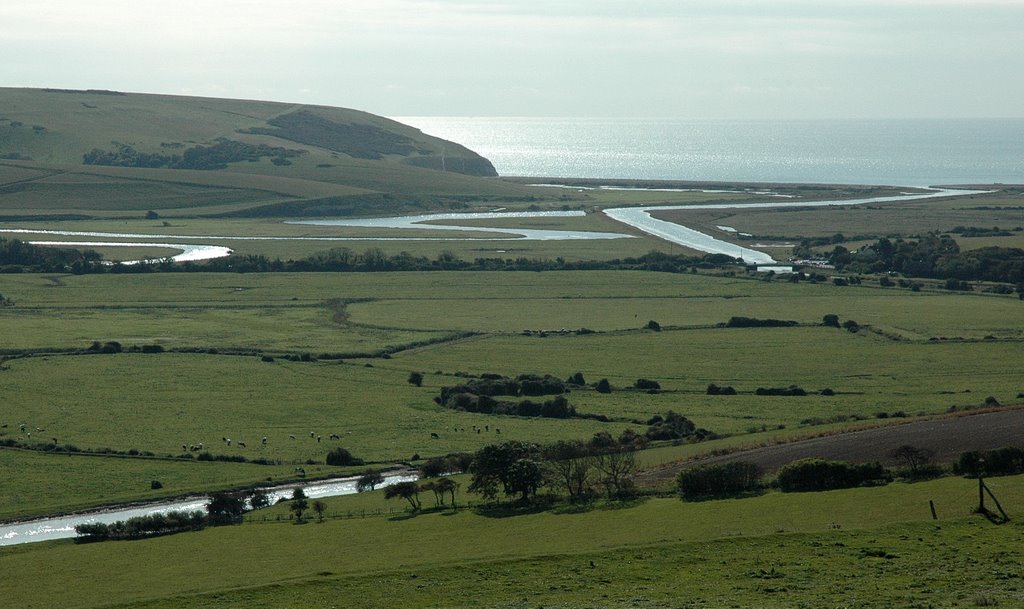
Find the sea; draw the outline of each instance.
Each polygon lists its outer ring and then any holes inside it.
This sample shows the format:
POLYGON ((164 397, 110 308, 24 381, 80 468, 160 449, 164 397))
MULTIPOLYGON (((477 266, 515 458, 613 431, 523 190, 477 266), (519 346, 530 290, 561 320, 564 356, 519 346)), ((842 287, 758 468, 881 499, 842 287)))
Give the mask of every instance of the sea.
POLYGON ((394 117, 426 133, 464 145, 489 159, 501 176, 745 182, 782 182, 916 186, 967 184, 1024 184, 1024 119, 803 120, 702 120, 629 118, 429 117, 394 117))

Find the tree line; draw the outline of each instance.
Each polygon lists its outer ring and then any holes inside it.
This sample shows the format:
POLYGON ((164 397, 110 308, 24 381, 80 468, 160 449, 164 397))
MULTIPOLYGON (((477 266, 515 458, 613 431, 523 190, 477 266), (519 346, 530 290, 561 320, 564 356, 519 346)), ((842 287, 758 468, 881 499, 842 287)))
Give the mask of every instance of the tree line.
POLYGON ((907 276, 966 281, 988 281, 1017 284, 1024 284, 1024 248, 989 247, 962 251, 956 241, 947 235, 931 234, 915 240, 891 239, 883 238, 872 244, 852 252, 841 246, 836 246, 828 256, 830 263, 840 270, 864 273, 899 273, 907 276))

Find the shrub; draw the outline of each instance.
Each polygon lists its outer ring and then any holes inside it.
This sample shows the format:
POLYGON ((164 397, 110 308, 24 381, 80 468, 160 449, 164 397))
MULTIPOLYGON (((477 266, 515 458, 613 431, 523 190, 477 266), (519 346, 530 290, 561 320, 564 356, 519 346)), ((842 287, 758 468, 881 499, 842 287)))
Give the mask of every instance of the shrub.
POLYGON ((157 490, 163 488, 163 487, 162 483, 158 480, 152 480, 151 483, 151 490, 157 490))
POLYGON ((598 393, 608 394, 612 392, 612 388, 607 378, 603 378, 596 384, 595 388, 598 393))
POLYGON ((738 316, 730 317, 725 326, 732 328, 741 327, 790 327, 798 325, 796 321, 772 319, 761 319, 738 316))
POLYGON ((998 449, 985 451, 972 451, 961 453, 958 460, 954 465, 954 473, 974 477, 992 475, 1007 475, 1024 473, 1024 449, 1013 447, 1006 447, 998 449))
POLYGON ((754 491, 760 488, 760 472, 757 465, 751 462, 739 461, 730 463, 701 466, 682 471, 677 478, 677 487, 682 497, 687 500, 694 500, 729 497, 736 496, 754 491))
POLYGON ((365 462, 363 460, 353 456, 349 451, 341 447, 337 447, 328 453, 326 459, 326 464, 334 466, 342 466, 361 465, 365 462))
POLYGON ((423 374, 419 372, 411 372, 408 378, 408 383, 414 385, 418 387, 422 386, 423 378, 423 374))
POLYGON ((160 353, 164 353, 164 347, 161 345, 154 344, 150 345, 141 345, 141 352, 147 354, 160 353))
POLYGON ((577 372, 571 376, 567 379, 566 383, 569 384, 582 387, 586 385, 586 382, 582 372, 577 372))
POLYGON ((660 384, 656 381, 642 378, 635 381, 634 386, 636 389, 647 390, 660 390, 660 384))
POLYGON ((879 463, 855 464, 837 461, 831 461, 815 458, 809 458, 796 461, 782 467, 777 474, 776 483, 783 492, 797 492, 820 491, 854 487, 869 483, 888 481, 888 473, 879 463))
POLYGON ((823 318, 822 322, 824 326, 832 327, 836 328, 840 328, 840 324, 838 316, 834 314, 826 314, 823 318))
POLYGON ((857 333, 860 329, 860 325, 856 321, 852 320, 848 320, 842 323, 842 327, 848 331, 852 333, 857 333))
POLYGON ((645 326, 645 328, 653 331, 658 332, 662 329, 659 323, 654 320, 650 320, 645 326))
POLYGON ((709 395, 736 395, 737 393, 733 387, 729 386, 719 386, 712 383, 707 387, 706 394, 709 395))
POLYGON ((783 388, 757 388, 755 394, 759 396, 782 396, 786 397, 801 396, 807 396, 807 391, 795 385, 783 388))

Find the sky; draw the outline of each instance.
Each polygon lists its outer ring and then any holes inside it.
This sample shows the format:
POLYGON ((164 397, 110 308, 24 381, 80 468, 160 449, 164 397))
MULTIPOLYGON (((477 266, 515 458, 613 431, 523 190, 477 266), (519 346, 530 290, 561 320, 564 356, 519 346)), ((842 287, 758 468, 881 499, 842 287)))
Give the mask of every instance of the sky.
POLYGON ((0 38, 3 42, 0 87, 87 88, 312 103, 355 108, 387 116, 541 116, 795 119, 800 118, 1024 118, 1024 0, 516 0, 277 0, 0 0, 0 38))

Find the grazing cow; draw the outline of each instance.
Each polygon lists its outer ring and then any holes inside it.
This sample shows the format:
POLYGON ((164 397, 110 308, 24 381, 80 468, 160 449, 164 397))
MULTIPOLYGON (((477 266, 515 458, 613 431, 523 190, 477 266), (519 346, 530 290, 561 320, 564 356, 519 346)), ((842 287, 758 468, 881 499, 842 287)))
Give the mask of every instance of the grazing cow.
POLYGON ((296 436, 292 434, 289 434, 289 438, 292 440, 296 440, 296 436))
POLYGON ((227 446, 231 446, 232 442, 232 441, 229 437, 226 441, 227 446))
POLYGON ((262 441, 261 441, 263 445, 266 445, 268 441, 268 439, 265 435, 263 438, 262 436, 262 441))
POLYGON ((495 430, 497 434, 500 434, 501 432, 500 428, 496 428, 496 430, 495 430))
POLYGON ((321 438, 322 439, 320 435, 317 435, 316 438, 316 440, 318 443, 321 442, 321 438))
POLYGON ((246 448, 246 444, 244 442, 240 441, 237 442, 238 447, 242 448, 246 448))
POLYGON ((331 433, 333 434, 330 434, 329 438, 333 440, 340 440, 340 435, 339 435, 335 433, 331 433))
POLYGON ((53 438, 52 439, 52 443, 55 445, 59 444, 58 443, 58 439, 55 437, 53 438))
POLYGON ((182 446, 182 451, 184 452, 188 450, 188 448, 184 443, 182 446))
POLYGON ((439 435, 437 433, 433 432, 430 434, 432 439, 439 439, 439 435))
POLYGON ((295 472, 301 475, 305 475, 306 472, 305 472, 304 468, 300 467, 296 467, 295 470, 295 472))
POLYGON ((315 437, 315 432, 311 431, 309 434, 309 435, 311 438, 315 437))

